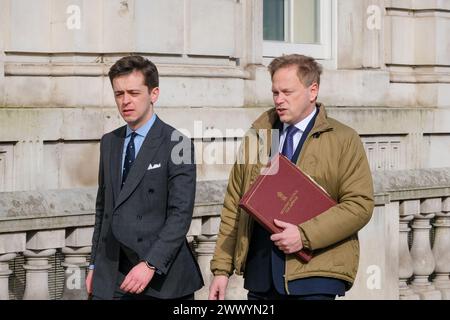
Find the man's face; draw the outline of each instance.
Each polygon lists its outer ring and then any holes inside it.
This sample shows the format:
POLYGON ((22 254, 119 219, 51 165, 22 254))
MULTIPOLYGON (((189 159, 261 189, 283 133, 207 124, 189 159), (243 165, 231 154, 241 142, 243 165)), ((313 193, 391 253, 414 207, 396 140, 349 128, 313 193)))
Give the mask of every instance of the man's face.
POLYGON ((305 87, 301 82, 297 75, 297 68, 294 66, 290 66, 279 69, 275 72, 272 79, 272 88, 273 98, 277 113, 281 122, 289 124, 296 124, 305 118, 314 110, 315 102, 318 92, 318 87, 317 83, 313 83, 310 87, 305 87))
POLYGON ((117 77, 113 79, 113 89, 117 106, 120 113, 125 122, 129 125, 131 129, 136 130, 147 122, 153 116, 153 104, 157 101, 159 94, 159 88, 153 88, 150 93, 148 88, 145 84, 145 79, 143 73, 139 71, 135 71, 130 74, 117 77))

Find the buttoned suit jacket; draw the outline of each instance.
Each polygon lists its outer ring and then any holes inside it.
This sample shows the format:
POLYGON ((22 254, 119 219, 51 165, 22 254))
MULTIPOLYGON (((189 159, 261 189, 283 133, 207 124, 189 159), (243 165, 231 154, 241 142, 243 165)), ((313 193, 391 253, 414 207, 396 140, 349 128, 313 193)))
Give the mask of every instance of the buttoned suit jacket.
POLYGON ((100 145, 99 185, 97 194, 95 224, 92 245, 91 263, 95 266, 93 277, 93 296, 105 299, 112 299, 116 286, 116 280, 118 276, 120 245, 124 246, 131 255, 130 260, 134 266, 141 261, 148 261, 158 269, 143 294, 158 298, 173 299, 190 294, 204 286, 200 270, 186 239, 187 234, 192 218, 195 194, 196 176, 196 167, 194 161, 194 150, 192 142, 173 128, 162 121, 158 117, 149 131, 127 177, 125 184, 121 189, 122 155, 126 131, 126 125, 103 136, 100 145))

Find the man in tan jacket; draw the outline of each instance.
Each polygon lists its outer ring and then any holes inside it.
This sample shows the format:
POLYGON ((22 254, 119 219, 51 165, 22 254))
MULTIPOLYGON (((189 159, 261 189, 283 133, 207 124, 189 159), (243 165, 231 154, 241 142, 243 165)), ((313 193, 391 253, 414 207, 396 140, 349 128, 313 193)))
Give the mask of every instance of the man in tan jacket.
POLYGON ((211 262, 211 270, 215 276, 210 287, 209 299, 224 299, 229 276, 234 272, 244 276, 244 288, 249 290, 248 298, 252 300, 261 299, 333 299, 344 294, 351 287, 356 276, 359 257, 359 247, 357 232, 370 220, 374 206, 372 177, 364 149, 359 136, 354 130, 327 116, 324 105, 317 103, 322 67, 312 58, 300 55, 286 55, 273 60, 269 67, 272 80, 272 90, 275 107, 259 116, 243 139, 238 160, 232 169, 222 211, 220 228, 214 256, 211 262), (265 150, 270 150, 274 145, 279 147, 274 151, 284 154, 302 170, 308 174, 330 194, 338 204, 316 217, 298 226, 277 220, 273 222, 284 231, 271 235, 237 206, 239 201, 258 176, 265 162, 261 160, 269 156, 265 150), (314 257, 306 264, 293 253, 303 248, 311 249, 314 257))

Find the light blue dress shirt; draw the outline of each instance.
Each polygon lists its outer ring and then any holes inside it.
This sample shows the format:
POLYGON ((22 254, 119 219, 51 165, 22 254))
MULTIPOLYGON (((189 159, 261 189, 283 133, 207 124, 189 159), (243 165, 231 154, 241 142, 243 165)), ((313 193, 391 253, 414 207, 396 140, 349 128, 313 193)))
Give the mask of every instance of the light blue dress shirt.
MULTIPOLYGON (((136 135, 134 139, 135 149, 135 158, 137 158, 140 149, 149 131, 152 127, 156 119, 156 114, 152 114, 154 115, 142 126, 135 131, 137 135, 136 135)), ((122 158, 122 171, 123 169, 127 146, 131 138, 131 134, 133 131, 127 124, 126 132, 126 136, 123 147, 122 158)))

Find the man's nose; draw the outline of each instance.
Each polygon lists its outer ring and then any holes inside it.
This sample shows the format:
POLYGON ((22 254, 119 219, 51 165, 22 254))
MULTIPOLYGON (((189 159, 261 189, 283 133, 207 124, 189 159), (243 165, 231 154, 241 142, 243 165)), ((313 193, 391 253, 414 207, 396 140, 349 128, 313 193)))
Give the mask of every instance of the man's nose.
POLYGON ((284 100, 284 96, 282 94, 278 94, 275 98, 275 104, 279 104, 283 102, 284 100))
POLYGON ((125 93, 123 97, 123 104, 126 105, 127 105, 131 100, 129 95, 125 93))

